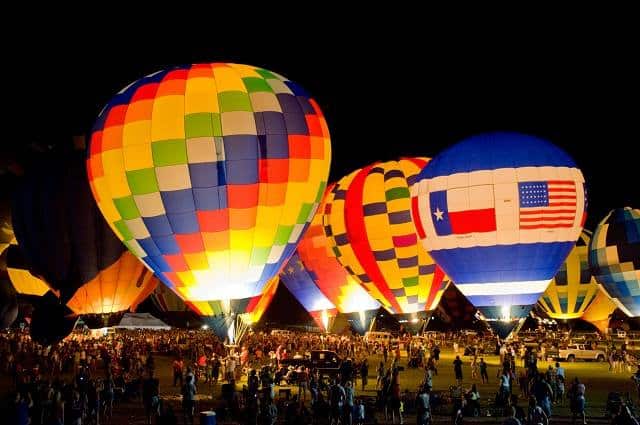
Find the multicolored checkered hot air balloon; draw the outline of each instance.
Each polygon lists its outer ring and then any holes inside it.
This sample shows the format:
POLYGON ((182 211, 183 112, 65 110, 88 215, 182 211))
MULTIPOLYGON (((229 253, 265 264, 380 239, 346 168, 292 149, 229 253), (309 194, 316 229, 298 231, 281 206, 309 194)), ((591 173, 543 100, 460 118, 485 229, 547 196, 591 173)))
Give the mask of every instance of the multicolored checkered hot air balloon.
POLYGON ((596 280, 601 284, 604 290, 624 313, 631 317, 640 317, 640 210, 628 207, 613 210, 600 222, 595 231, 589 247, 589 262, 596 280))
POLYGON ((294 254, 289 261, 280 274, 281 281, 289 291, 310 315, 321 329, 325 331, 329 331, 330 321, 336 316, 337 312, 336 306, 325 296, 315 282, 318 279, 314 272, 306 268, 297 252, 294 254))
POLYGON ((323 220, 329 244, 337 259, 367 290, 370 294, 392 313, 401 314, 423 312, 436 307, 448 281, 442 271, 419 243, 412 220, 409 188, 420 171, 429 161, 425 158, 410 158, 373 164, 353 172, 337 182, 327 197, 323 220))
POLYGON ((210 63, 181 66, 155 73, 136 81, 117 94, 102 111, 93 129, 87 165, 90 184, 99 207, 119 238, 166 284, 188 301, 251 299, 261 294, 265 286, 292 254, 301 235, 314 214, 326 185, 330 161, 330 140, 326 121, 318 105, 300 86, 280 75, 252 66, 222 63, 210 63))
POLYGON ((585 310, 598 294, 598 285, 590 270, 588 260, 588 246, 592 233, 587 230, 583 230, 580 237, 546 290, 538 302, 544 311, 553 319, 576 319, 581 317, 585 310))
POLYGON ((486 319, 509 321, 526 316, 537 301, 570 252, 580 234, 585 218, 585 189, 583 175, 568 154, 552 144, 539 138, 513 133, 492 133, 472 137, 460 142, 439 154, 423 169, 412 189, 413 212, 420 237, 430 254, 452 279, 461 291, 480 311, 486 319))
MULTIPOLYGON (((299 243, 295 254, 306 271, 305 276, 311 279, 313 284, 317 286, 322 293, 336 309, 340 313, 355 316, 352 322, 357 331, 362 333, 367 330, 371 321, 380 307, 380 303, 370 296, 355 278, 339 263, 330 247, 323 224, 323 215, 326 205, 326 199, 334 188, 331 184, 326 191, 317 213, 299 243)), ((286 279, 282 280, 286 283, 286 279)))

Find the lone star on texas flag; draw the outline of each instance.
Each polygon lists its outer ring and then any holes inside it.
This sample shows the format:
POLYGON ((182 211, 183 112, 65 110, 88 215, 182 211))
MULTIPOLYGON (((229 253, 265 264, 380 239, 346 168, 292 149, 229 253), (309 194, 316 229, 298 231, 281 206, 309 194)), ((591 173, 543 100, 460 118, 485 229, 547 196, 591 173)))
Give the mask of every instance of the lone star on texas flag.
POLYGON ((437 208, 435 212, 433 213, 435 216, 437 221, 439 221, 443 220, 443 214, 445 213, 438 208, 437 208))

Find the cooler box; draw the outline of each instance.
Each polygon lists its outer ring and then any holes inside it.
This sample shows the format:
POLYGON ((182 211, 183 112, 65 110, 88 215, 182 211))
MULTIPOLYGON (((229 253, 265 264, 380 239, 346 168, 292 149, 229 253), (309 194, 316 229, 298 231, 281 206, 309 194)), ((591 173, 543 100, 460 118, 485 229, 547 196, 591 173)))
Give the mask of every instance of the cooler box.
POLYGON ((205 412, 200 412, 200 425, 216 425, 217 421, 216 420, 216 415, 215 411, 203 411, 205 412))

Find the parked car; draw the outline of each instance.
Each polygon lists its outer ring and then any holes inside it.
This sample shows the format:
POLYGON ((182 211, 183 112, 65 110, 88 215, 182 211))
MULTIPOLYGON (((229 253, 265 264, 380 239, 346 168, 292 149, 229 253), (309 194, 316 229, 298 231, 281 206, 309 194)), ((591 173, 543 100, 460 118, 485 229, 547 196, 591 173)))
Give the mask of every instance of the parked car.
POLYGON ((566 348, 560 349, 558 353, 558 358, 561 360, 565 360, 571 362, 578 360, 587 360, 603 362, 607 359, 606 353, 602 350, 598 349, 591 349, 584 344, 571 344, 566 348))

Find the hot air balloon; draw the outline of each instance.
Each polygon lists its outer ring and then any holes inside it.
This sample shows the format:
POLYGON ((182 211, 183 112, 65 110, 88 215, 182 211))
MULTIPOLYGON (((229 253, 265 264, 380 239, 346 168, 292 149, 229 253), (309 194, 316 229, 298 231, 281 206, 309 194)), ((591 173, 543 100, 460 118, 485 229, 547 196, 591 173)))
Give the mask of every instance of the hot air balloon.
MULTIPOLYGON (((331 184, 327 189, 321 204, 309 227, 298 244, 296 254, 307 272, 306 274, 320 290, 325 297, 335 306, 338 312, 351 316, 351 322, 356 331, 363 333, 368 329, 371 322, 380 307, 380 303, 370 296, 355 278, 339 263, 329 245, 323 224, 323 214, 326 204, 326 198, 333 188, 331 184)), ((321 319, 324 313, 319 313, 321 319)), ((282 279, 286 285, 286 279, 282 279)))
POLYGON ((141 303, 138 309, 139 311, 148 312, 161 319, 170 326, 182 328, 200 328, 204 323, 201 317, 191 308, 177 295, 165 285, 160 282, 157 286, 146 300, 141 303))
POLYGON ((591 274, 588 263, 588 246, 592 233, 584 229, 578 240, 565 261, 538 302, 547 315, 554 319, 579 319, 598 293, 598 284, 591 274))
POLYGON ((586 217, 584 178, 572 159, 561 149, 540 138, 514 133, 491 133, 472 137, 460 142, 439 154, 423 169, 412 189, 413 213, 419 235, 425 247, 463 293, 480 311, 493 327, 507 333, 517 324, 515 320, 526 317, 564 261, 579 236, 586 217))
POLYGON ((589 264, 596 279, 616 305, 627 315, 631 317, 640 317, 640 210, 628 207, 613 210, 600 222, 595 231, 589 247, 589 264))
POLYGON ((423 158, 410 158, 380 163, 376 163, 355 171, 337 182, 327 197, 323 221, 329 244, 337 259, 352 276, 360 282, 373 297, 393 314, 422 313, 435 308, 448 281, 445 275, 419 243, 411 215, 411 200, 409 196, 409 187, 428 160, 423 158))
POLYGON ((280 275, 282 282, 289 291, 311 316, 319 327, 325 331, 329 331, 331 322, 335 317, 337 313, 335 305, 324 295, 316 284, 317 277, 304 266, 298 254, 296 252, 291 258, 283 270, 280 275))
POLYGON ((268 281, 274 277, 293 252, 300 237, 314 214, 326 184, 330 160, 330 139, 325 119, 318 105, 300 86, 284 77, 260 68, 239 64, 211 63, 181 66, 157 72, 132 83, 115 96, 101 112, 92 132, 87 167, 90 184, 101 211, 120 239, 167 285, 187 301, 195 303, 221 299, 220 306, 261 296, 268 281))
POLYGON ((151 274, 133 255, 129 254, 102 217, 90 193, 82 154, 73 152, 63 156, 49 155, 27 172, 14 193, 13 214, 13 225, 20 251, 24 256, 23 267, 27 267, 30 274, 22 273, 27 284, 36 286, 32 278, 36 276, 59 294, 62 304, 68 305, 75 314, 109 314, 128 309, 150 293, 156 283, 151 274))
POLYGON ((594 299, 584 312, 581 318, 595 326, 602 334, 606 335, 609 327, 610 319, 617 307, 616 305, 600 286, 594 299))

